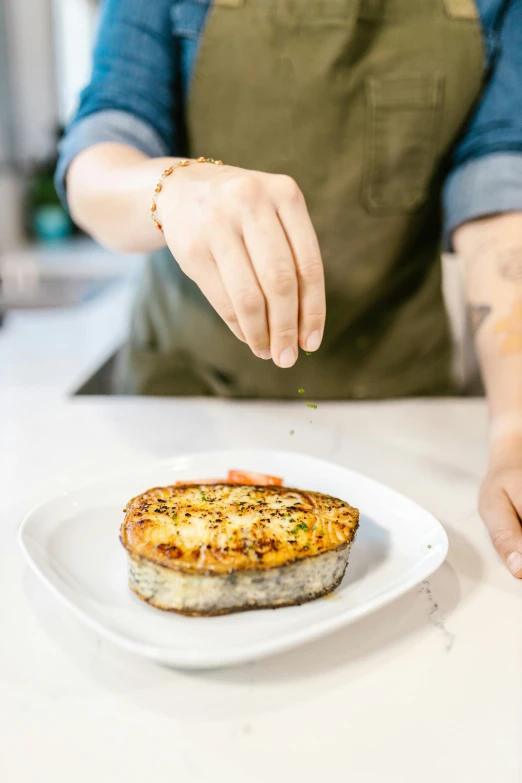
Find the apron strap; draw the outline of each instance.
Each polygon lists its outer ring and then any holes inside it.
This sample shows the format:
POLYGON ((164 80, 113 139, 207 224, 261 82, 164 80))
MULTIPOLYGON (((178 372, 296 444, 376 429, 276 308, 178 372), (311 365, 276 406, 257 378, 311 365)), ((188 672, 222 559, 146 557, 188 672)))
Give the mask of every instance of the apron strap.
POLYGON ((478 11, 475 0, 443 0, 446 11, 449 17, 451 18, 463 20, 469 19, 470 20, 475 20, 479 18, 478 11))

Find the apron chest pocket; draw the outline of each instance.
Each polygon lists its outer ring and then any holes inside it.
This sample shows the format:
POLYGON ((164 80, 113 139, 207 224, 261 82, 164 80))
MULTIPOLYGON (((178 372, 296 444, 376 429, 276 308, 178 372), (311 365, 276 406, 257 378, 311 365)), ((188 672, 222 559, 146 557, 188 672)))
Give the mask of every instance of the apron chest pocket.
POLYGON ((419 208, 426 199, 438 156, 438 127, 442 105, 443 87, 443 75, 438 72, 419 72, 386 77, 369 77, 365 80, 366 102, 366 130, 362 198, 364 206, 371 214, 394 214, 412 212, 419 208))

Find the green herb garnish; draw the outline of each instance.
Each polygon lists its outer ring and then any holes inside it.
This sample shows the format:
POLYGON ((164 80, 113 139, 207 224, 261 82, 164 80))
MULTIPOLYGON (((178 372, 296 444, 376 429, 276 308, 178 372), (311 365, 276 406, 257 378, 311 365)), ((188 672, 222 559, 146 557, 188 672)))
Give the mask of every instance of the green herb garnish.
POLYGON ((294 436, 294 430, 290 430, 289 434, 292 436, 293 434, 294 436))
POLYGON ((305 352, 307 356, 313 355, 312 354, 312 353, 307 351, 305 352))
POLYGON ((433 545, 429 544, 428 543, 427 548, 431 548, 430 549, 433 547, 431 546, 433 545))
MULTIPOLYGON (((294 529, 290 531, 293 535, 297 534, 298 530, 302 530, 309 533, 309 529, 306 523, 304 521, 299 523, 298 523, 294 529)), ((296 520, 292 519, 290 521, 294 522, 296 520)))
POLYGON ((317 404, 311 403, 307 402, 309 403, 306 403, 306 406, 310 408, 317 409, 317 404))
POLYGON ((204 491, 202 491, 200 492, 202 501, 206 502, 207 499, 205 495, 204 491))
POLYGON ((303 388, 299 388, 298 391, 299 394, 304 394, 305 392, 305 390, 303 388))

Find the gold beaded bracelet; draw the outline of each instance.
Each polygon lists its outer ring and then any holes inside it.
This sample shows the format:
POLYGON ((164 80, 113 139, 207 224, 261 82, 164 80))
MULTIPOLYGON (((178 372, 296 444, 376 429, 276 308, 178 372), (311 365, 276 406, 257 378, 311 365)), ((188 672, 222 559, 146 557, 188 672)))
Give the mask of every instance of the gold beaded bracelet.
POLYGON ((164 170, 155 188, 151 206, 151 215, 153 222, 157 229, 163 232, 163 226, 156 220, 157 202, 159 194, 162 191, 164 180, 174 172, 176 168, 185 167, 197 163, 210 163, 216 165, 223 165, 222 160, 215 160, 212 158, 199 157, 194 160, 181 160, 179 163, 175 164, 164 170))

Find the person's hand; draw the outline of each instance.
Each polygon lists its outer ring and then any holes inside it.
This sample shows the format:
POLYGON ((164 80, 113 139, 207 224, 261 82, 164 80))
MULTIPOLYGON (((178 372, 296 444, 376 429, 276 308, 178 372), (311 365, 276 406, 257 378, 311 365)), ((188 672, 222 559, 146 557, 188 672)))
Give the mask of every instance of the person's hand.
POLYGON ((488 472, 481 487, 479 509, 496 550, 508 568, 515 577, 522 579, 522 435, 506 436, 494 442, 491 448, 488 472))
POLYGON ((291 367, 297 359, 299 346, 307 351, 317 351, 322 339, 325 317, 325 299, 323 266, 317 238, 308 213, 304 197, 296 183, 290 177, 210 164, 198 163, 175 171, 165 182, 158 204, 158 219, 163 227, 167 244, 183 272, 195 282, 217 312, 237 337, 248 344, 256 356, 274 361, 279 367, 291 367))

